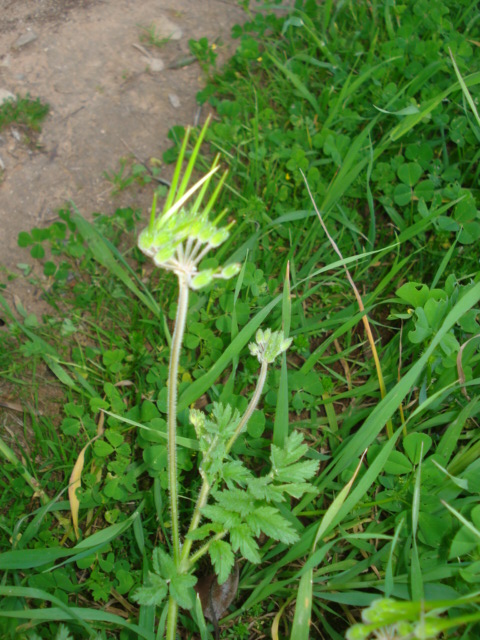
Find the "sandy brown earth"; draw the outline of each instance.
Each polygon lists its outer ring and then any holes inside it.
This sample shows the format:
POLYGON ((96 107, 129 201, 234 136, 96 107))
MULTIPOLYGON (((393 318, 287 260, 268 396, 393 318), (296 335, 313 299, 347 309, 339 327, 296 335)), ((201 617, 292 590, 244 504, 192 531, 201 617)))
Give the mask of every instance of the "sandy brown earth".
MULTIPOLYGON (((57 209, 71 198, 85 216, 94 211, 111 212, 120 204, 112 195, 112 185, 104 177, 104 171, 119 170, 119 158, 131 155, 144 161, 160 157, 170 144, 166 136, 170 127, 176 124, 186 125, 205 118, 205 113, 200 113, 194 97, 204 81, 199 63, 180 66, 190 55, 187 40, 207 37, 210 42, 220 39, 220 56, 228 52, 230 27, 246 18, 234 0, 0 0, 0 90, 39 98, 50 105, 50 112, 44 124, 36 147, 28 147, 19 131, 12 126, 0 132, 0 263, 3 267, 0 280, 5 282, 7 273, 20 273, 16 265, 31 261, 28 250, 17 248, 17 236, 20 231, 48 225, 57 218, 57 209), (171 38, 161 49, 141 42, 140 35, 152 24, 157 35, 171 38), (165 69, 157 70, 162 65, 153 58, 160 58, 165 69)), ((147 210, 150 194, 144 193, 145 201, 130 202, 147 210)), ((34 305, 26 288, 22 294, 24 306, 34 305)), ((9 283, 5 296, 11 300, 13 288, 9 283)))

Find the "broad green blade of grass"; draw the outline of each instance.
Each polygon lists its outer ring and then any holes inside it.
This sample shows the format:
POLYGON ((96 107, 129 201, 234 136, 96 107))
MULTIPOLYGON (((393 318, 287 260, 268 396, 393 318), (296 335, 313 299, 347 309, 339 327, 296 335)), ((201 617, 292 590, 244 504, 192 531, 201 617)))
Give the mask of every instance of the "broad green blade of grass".
POLYGON ((410 585, 411 589, 411 596, 413 600, 424 600, 424 591, 422 571, 418 548, 417 539, 418 526, 420 510, 421 492, 421 475, 423 451, 423 442, 421 448, 421 455, 419 463, 415 473, 415 482, 412 503, 412 519, 411 530, 412 536, 411 559, 411 581, 410 585))
MULTIPOLYGON (((6 596, 10 598, 15 597, 41 600, 44 602, 50 602, 59 608, 67 618, 73 620, 79 624, 92 636, 95 632, 92 628, 85 620, 84 616, 78 613, 78 610, 72 609, 57 597, 41 589, 15 586, 11 587, 6 587, 0 586, 0 595, 6 596)), ((36 618, 39 613, 40 615, 41 610, 32 610, 32 620, 36 618)), ((0 611, 0 617, 3 616, 9 617, 7 612, 2 608, 0 611)), ((29 613, 31 610, 25 610, 21 613, 29 613)))
POLYGON ((480 531, 476 528, 474 524, 466 518, 458 511, 448 503, 442 500, 442 503, 459 521, 465 527, 480 541, 480 531))
POLYGON ((197 594, 195 603, 195 607, 192 612, 192 614, 197 625, 198 629, 200 633, 200 640, 209 640, 209 634, 207 629, 205 620, 199 595, 197 594))
POLYGON ((394 563, 394 555, 399 539, 401 531, 405 523, 405 517, 403 517, 395 528, 395 532, 390 549, 388 561, 385 572, 385 585, 384 589, 385 597, 390 597, 393 591, 394 587, 394 571, 393 567, 394 563))
POLYGON ((5 570, 21 570, 43 566, 51 563, 63 558, 74 556, 78 559, 80 555, 85 556, 98 550, 102 549, 123 533, 130 527, 137 516, 143 508, 142 502, 137 509, 124 521, 109 526, 102 530, 98 531, 85 539, 72 548, 61 548, 55 547, 49 548, 25 549, 3 552, 0 556, 0 569, 5 570))
POLYGON ((60 548, 41 548, 37 549, 25 549, 14 551, 8 551, 0 554, 0 570, 6 571, 13 570, 23 570, 40 567, 53 562, 59 559, 71 556, 74 553, 72 549, 60 548))
MULTIPOLYGON (((41 531, 42 523, 45 527, 45 517, 48 513, 52 513, 57 518, 58 522, 67 529, 72 527, 69 519, 60 515, 54 511, 54 507, 58 505, 58 500, 67 488, 63 488, 56 497, 50 500, 48 497, 42 507, 30 514, 34 516, 32 520, 18 538, 15 536, 16 542, 14 549, 20 549, 25 548, 28 543, 41 531)), ((40 494, 41 490, 36 489, 37 494, 40 494)))
POLYGON ((105 267, 109 272, 120 280, 154 315, 157 319, 162 320, 163 316, 161 309, 149 291, 128 264, 116 247, 105 238, 102 235, 96 228, 81 215, 76 207, 72 204, 74 211, 72 218, 76 225, 78 230, 88 245, 98 263, 105 267))
POLYGON ((336 519, 344 504, 362 464, 364 456, 366 452, 364 452, 351 478, 338 494, 329 506, 318 527, 312 547, 314 551, 320 539, 321 541, 333 527, 333 523, 336 519))
MULTIPOLYGON (((326 526, 321 528, 323 537, 330 532, 348 516, 359 502, 366 494, 369 488, 371 487, 382 471, 402 431, 401 426, 383 446, 380 452, 375 458, 364 475, 360 479, 358 484, 347 498, 348 490, 343 496, 341 492, 338 497, 343 499, 337 503, 334 501, 329 509, 335 504, 335 508, 326 520, 326 526)), ((302 503, 310 499, 310 497, 306 500, 302 501, 294 511, 297 513, 301 511, 302 503)), ((319 538, 319 532, 317 532, 315 544, 319 538)), ((344 492, 348 485, 341 491, 344 492)))
POLYGON ((322 490, 334 478, 350 464, 351 460, 357 458, 364 449, 370 445, 384 427, 386 423, 412 388, 426 365, 431 355, 444 336, 465 313, 477 304, 480 299, 480 284, 475 284, 455 305, 445 319, 441 327, 432 340, 430 344, 420 358, 394 387, 390 391, 385 398, 381 400, 355 435, 339 450, 337 459, 333 462, 323 475, 318 488, 322 490))
POLYGON ((301 577, 297 593, 295 611, 291 633, 290 640, 308 640, 311 620, 312 600, 313 576, 313 570, 309 569, 301 577))
MULTIPOLYGON (((155 640, 155 634, 147 632, 138 626, 116 615, 97 609, 85 607, 70 607, 60 602, 61 606, 37 609, 16 609, 10 610, 0 609, 0 617, 26 620, 38 623, 45 621, 76 621, 89 628, 88 622, 98 622, 110 624, 127 629, 145 640, 155 640)), ((52 601, 53 596, 41 590, 18 587, 0 587, 0 595, 7 597, 20 597, 35 598, 47 601, 52 601), (39 595, 31 595, 32 592, 39 595)), ((93 628, 90 633, 94 634, 93 628)))
POLYGON ((474 100, 460 72, 457 65, 454 57, 450 48, 449 47, 449 52, 454 68, 457 77, 461 88, 478 124, 480 125, 480 117, 474 100))

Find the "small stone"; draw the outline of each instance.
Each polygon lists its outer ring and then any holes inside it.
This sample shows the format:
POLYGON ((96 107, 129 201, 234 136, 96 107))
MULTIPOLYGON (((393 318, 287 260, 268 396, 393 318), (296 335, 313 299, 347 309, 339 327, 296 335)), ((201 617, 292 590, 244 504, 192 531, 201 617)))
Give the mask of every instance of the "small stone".
POLYGON ((162 59, 150 57, 149 59, 148 57, 148 65, 151 72, 158 72, 162 71, 165 67, 165 64, 162 59))
POLYGON ((169 94, 168 97, 171 104, 175 109, 178 109, 180 106, 180 101, 179 97, 175 94, 169 94))
POLYGON ((16 96, 8 90, 0 88, 0 106, 4 103, 9 100, 14 101, 16 101, 16 96))
POLYGON ((16 41, 13 46, 16 50, 27 45, 34 41, 38 38, 37 34, 32 30, 31 30, 20 36, 16 41))

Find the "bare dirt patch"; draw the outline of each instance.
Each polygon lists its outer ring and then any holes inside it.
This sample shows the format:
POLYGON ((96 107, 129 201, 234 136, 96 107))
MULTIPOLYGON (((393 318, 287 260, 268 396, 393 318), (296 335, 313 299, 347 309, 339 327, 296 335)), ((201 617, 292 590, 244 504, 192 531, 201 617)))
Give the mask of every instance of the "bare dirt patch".
MULTIPOLYGON (((206 114, 200 113, 194 97, 203 84, 202 71, 197 63, 181 66, 180 62, 189 56, 188 39, 206 37, 212 42, 219 38, 226 44, 219 50, 226 54, 231 26, 245 18, 234 0, 141 0, 0 0, 0 88, 23 96, 28 94, 50 104, 50 110, 35 148, 29 147, 13 125, 0 133, 0 158, 4 167, 0 181, 0 263, 12 274, 20 273, 16 264, 31 261, 27 250, 17 248, 17 236, 20 231, 48 225, 57 218, 58 209, 71 199, 85 216, 95 211, 109 213, 122 203, 111 196, 112 185, 104 178, 104 170, 118 169, 119 158, 132 154, 141 159, 159 158, 169 145, 167 131, 175 124, 192 124, 198 115, 202 121, 206 114), (139 48, 141 28, 151 26, 167 37, 174 35, 162 48, 148 47, 148 54, 163 61, 164 69, 160 71, 139 48), (31 41, 23 44, 21 38, 31 41)), ((7 284, 6 296, 11 302, 14 290, 29 311, 35 311, 34 293, 16 280, 7 284)), ((129 203, 147 210, 151 195, 147 189, 129 203)), ((5 271, 0 279, 6 281, 5 271)))

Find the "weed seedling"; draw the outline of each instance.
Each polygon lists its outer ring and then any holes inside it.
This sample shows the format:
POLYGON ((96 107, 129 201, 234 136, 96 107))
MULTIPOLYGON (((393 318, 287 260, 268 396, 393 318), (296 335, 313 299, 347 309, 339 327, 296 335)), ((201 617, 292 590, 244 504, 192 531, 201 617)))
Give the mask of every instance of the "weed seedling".
POLYGON ((41 128, 41 124, 49 112, 49 105, 42 103, 39 98, 33 100, 28 95, 24 98, 19 97, 15 100, 6 100, 0 107, 0 130, 10 125, 14 124, 25 130, 25 132, 40 132, 41 128))
POLYGON ((141 26, 140 42, 147 45, 156 47, 161 48, 165 46, 170 40, 172 36, 164 37, 160 37, 157 32, 154 24, 147 26, 141 26))

